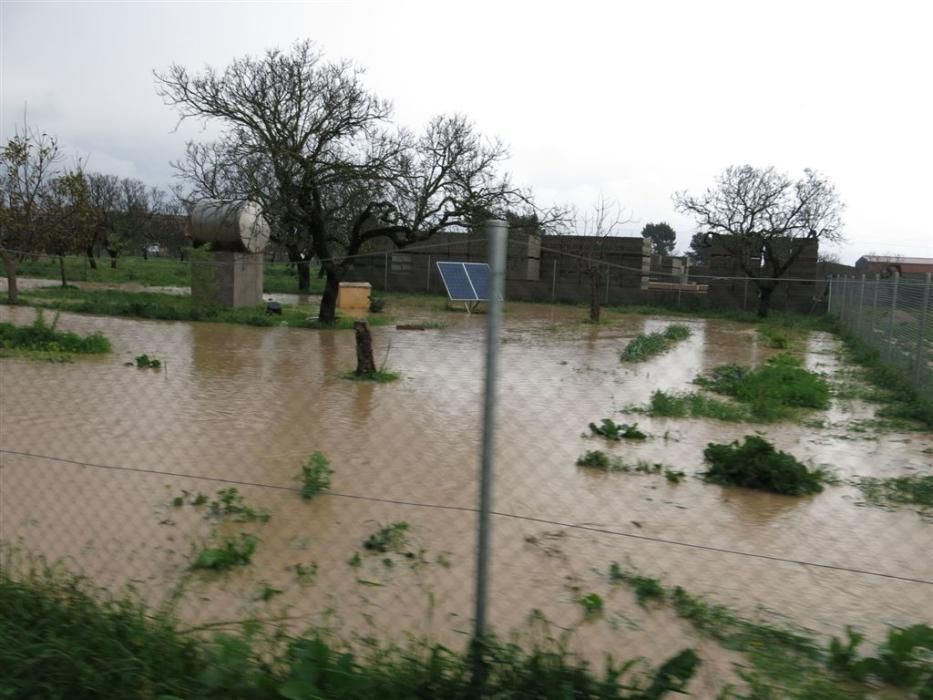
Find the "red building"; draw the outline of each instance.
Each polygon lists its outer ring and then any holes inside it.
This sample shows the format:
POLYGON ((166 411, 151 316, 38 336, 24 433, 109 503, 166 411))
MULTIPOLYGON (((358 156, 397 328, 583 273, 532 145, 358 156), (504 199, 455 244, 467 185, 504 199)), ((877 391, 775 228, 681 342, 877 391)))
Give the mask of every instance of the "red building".
POLYGON ((855 267, 861 274, 892 274, 896 272, 901 275, 920 275, 933 272, 933 258, 866 255, 856 260, 855 267))

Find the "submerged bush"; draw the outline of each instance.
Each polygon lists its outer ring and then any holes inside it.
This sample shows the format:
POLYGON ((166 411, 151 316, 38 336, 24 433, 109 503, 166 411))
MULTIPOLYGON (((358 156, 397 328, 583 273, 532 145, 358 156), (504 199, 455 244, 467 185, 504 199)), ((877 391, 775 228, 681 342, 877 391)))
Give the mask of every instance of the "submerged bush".
POLYGON ((670 325, 662 332, 638 335, 629 343, 623 351, 620 359, 624 362, 641 362, 666 351, 676 343, 689 337, 691 331, 687 326, 679 324, 670 325))
POLYGON ((822 470, 810 470, 788 453, 777 451, 773 445, 759 436, 749 435, 741 445, 737 441, 730 444, 710 443, 704 451, 704 457, 712 466, 704 475, 704 479, 716 484, 749 488, 789 495, 804 495, 822 491, 826 476, 822 470))
POLYGON ((637 428, 637 423, 632 425, 615 423, 611 418, 604 418, 599 425, 593 423, 589 423, 589 428, 594 435, 600 436, 613 441, 619 441, 623 439, 638 440, 645 440, 648 436, 637 428))
POLYGON ((333 471, 330 467, 329 462, 321 452, 315 451, 308 459, 302 467, 297 479, 301 482, 300 493, 303 500, 310 500, 317 495, 330 488, 333 471))

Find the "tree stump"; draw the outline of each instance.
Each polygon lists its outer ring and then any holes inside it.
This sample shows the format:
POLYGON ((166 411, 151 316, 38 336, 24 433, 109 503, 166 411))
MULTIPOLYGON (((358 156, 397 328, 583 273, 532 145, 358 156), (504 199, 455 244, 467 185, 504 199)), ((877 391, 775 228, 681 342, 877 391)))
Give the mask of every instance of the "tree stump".
POLYGON ((358 375, 371 374, 376 372, 373 351, 371 334, 369 329, 368 324, 365 320, 356 320, 354 324, 355 338, 356 342, 357 366, 354 374, 358 375))

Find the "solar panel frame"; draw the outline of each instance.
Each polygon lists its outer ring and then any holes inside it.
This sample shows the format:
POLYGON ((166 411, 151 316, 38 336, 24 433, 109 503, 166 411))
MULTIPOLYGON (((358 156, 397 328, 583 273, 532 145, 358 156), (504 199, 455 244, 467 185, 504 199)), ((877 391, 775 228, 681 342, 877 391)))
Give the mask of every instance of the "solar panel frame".
POLYGON ((475 292, 477 300, 484 301, 489 301, 490 278, 491 272, 488 263, 463 263, 466 273, 469 278, 475 292))
POLYGON ((480 301, 466 268, 466 264, 461 262, 437 261, 437 267, 450 300, 454 301, 473 302, 480 301))

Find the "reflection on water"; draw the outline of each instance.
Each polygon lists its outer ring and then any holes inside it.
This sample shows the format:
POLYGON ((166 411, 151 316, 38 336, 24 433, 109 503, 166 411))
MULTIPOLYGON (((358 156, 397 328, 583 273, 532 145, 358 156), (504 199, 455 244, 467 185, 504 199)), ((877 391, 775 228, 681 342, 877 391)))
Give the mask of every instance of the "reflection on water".
MULTIPOLYGON (((469 627, 483 360, 484 316, 420 310, 422 320, 441 319, 445 329, 406 333, 387 326, 372 329, 376 351, 402 379, 386 386, 352 382, 339 377, 356 366, 353 333, 192 323, 163 323, 62 314, 60 327, 81 332, 101 330, 114 341, 112 357, 63 365, 0 359, 0 445, 5 449, 163 473, 155 474, 97 469, 5 454, 0 469, 0 534, 53 557, 67 556, 104 584, 136 583, 157 598, 181 580, 193 552, 221 533, 255 532, 262 541, 251 567, 226 577, 192 578, 180 612, 195 620, 229 619, 265 610, 254 594, 261 581, 284 591, 275 601, 310 622, 329 612, 329 623, 363 634, 410 631, 456 644, 469 627), (250 504, 273 511, 268 524, 218 524, 195 506, 172 507, 172 497, 185 491, 213 496, 224 484, 189 477, 232 479, 250 504), (314 450, 324 452, 333 467, 333 496, 302 502, 295 490, 301 465, 314 450), (399 520, 411 524, 404 553, 371 554, 361 543, 379 527, 399 520), (164 360, 161 373, 123 366, 141 351, 164 360), (298 583, 293 567, 315 563, 319 572, 314 584, 298 583)), ((618 560, 748 612, 763 604, 816 631, 839 634, 842 624, 856 624, 877 635, 885 624, 931 620, 930 586, 728 554, 731 550, 918 578, 933 579, 930 526, 909 509, 894 512, 858 507, 858 491, 843 484, 804 500, 705 485, 698 477, 706 443, 737 440, 756 429, 807 463, 832 465, 841 476, 929 471, 930 434, 856 441, 836 427, 823 430, 791 424, 760 426, 649 418, 617 411, 647 401, 654 390, 687 391, 694 376, 724 362, 760 364, 771 352, 745 324, 689 319, 692 335, 662 356, 634 366, 618 361, 625 343, 638 333, 660 331, 672 320, 632 316, 597 327, 581 323, 584 311, 570 307, 510 305, 503 330, 495 493, 496 511, 565 523, 589 523, 616 535, 499 518, 494 535, 492 606, 498 628, 519 625, 535 607, 558 625, 575 626, 581 615, 574 590, 597 591, 607 599, 607 618, 630 622, 588 626, 579 633, 579 645, 597 653, 610 648, 660 656, 678 639, 699 643, 686 626, 662 611, 649 614, 605 579, 608 563, 618 560), (588 449, 603 449, 631 464, 639 459, 686 471, 690 477, 676 486, 655 475, 591 473, 574 463, 588 449), (605 417, 634 422, 654 437, 642 444, 611 444, 585 436, 587 424, 605 417)), ((830 335, 812 334, 806 362, 830 374, 843 368, 830 335)), ((835 404, 825 416, 836 424, 867 406, 835 404)), ((0 319, 29 324, 33 310, 2 306, 0 319)))

